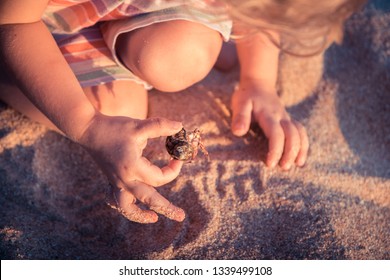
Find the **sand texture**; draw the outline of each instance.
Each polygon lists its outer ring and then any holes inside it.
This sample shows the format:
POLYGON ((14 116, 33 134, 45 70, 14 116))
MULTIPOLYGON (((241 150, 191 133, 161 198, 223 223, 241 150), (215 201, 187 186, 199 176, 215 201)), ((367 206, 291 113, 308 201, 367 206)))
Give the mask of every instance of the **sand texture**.
MULTIPOLYGON (((390 13, 386 1, 375 1, 383 4, 382 9, 367 9, 348 20, 343 46, 331 46, 325 55, 307 59, 288 57, 282 57, 280 88, 291 115, 304 124, 308 131, 311 144, 309 159, 305 167, 284 172, 279 169, 267 169, 263 162, 267 149, 267 142, 260 129, 254 126, 246 136, 239 138, 230 133, 230 96, 237 82, 238 70, 223 74, 213 70, 205 80, 182 92, 171 94, 154 91, 150 92, 150 116, 159 116, 182 121, 187 129, 201 128, 211 159, 208 163, 201 155, 193 162, 185 165, 180 176, 174 181, 158 190, 185 211, 188 217, 180 224, 161 216, 155 225, 142 225, 128 221, 105 204, 105 192, 108 182, 85 151, 67 139, 23 117, 3 104, 0 110, 0 259, 390 259, 390 13)), ((145 153, 156 164, 161 165, 170 159, 164 148, 164 138, 150 141, 145 153)))

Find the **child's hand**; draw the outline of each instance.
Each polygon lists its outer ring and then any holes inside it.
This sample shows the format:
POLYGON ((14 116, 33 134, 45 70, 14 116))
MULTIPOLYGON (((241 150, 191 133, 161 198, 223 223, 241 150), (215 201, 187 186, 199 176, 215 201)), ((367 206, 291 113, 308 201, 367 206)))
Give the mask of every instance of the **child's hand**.
POLYGON ((177 177, 182 167, 182 162, 173 160, 166 166, 162 168, 155 166, 142 155, 142 151, 146 147, 148 138, 172 135, 178 132, 182 127, 181 123, 159 118, 142 120, 136 120, 124 117, 111 117, 97 114, 78 142, 86 148, 107 176, 113 187, 113 195, 111 203, 116 203, 116 207, 130 220, 142 223, 152 223, 158 220, 156 212, 176 221, 183 221, 185 217, 184 211, 171 203, 156 191, 155 187, 163 185, 171 181, 177 177), (148 206, 151 210, 143 210, 135 204, 136 199, 148 206))
POLYGON ((232 101, 232 106, 233 116, 231 125, 233 134, 240 136, 244 135, 249 129, 252 116, 262 129, 269 141, 269 149, 266 161, 267 166, 273 167, 279 164, 285 170, 290 169, 294 163, 299 166, 303 166, 306 160, 309 146, 308 136, 304 127, 298 122, 292 119, 286 111, 278 96, 274 87, 266 88, 261 81, 250 80, 250 81, 241 82, 239 89, 233 94, 232 101))

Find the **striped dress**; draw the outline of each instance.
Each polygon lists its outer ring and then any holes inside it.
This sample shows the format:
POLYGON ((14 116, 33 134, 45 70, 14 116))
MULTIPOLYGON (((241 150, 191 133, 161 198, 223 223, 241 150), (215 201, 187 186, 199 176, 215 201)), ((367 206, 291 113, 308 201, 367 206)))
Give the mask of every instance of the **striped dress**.
POLYGON ((229 39, 231 28, 231 21, 216 20, 215 15, 205 12, 206 8, 210 1, 192 0, 188 1, 178 0, 101 0, 51 0, 48 5, 42 18, 52 33, 62 53, 83 87, 93 86, 119 80, 130 80, 142 84, 148 89, 152 87, 136 76, 124 66, 120 62, 116 55, 114 46, 117 38, 121 33, 127 32, 159 22, 174 20, 187 20, 201 23, 221 33, 225 40, 229 39))

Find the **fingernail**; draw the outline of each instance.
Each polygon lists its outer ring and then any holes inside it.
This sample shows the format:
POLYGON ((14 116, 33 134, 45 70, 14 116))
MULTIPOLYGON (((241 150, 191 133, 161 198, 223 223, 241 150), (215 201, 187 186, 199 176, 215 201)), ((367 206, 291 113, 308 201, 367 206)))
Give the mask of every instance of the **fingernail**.
POLYGON ((282 165, 282 169, 286 170, 286 171, 290 169, 291 168, 291 164, 289 163, 282 165))
POLYGON ((244 133, 245 133, 245 125, 241 122, 235 122, 237 123, 233 123, 232 128, 233 135, 234 134, 240 136, 244 133))
POLYGON ((176 214, 176 218, 175 220, 179 222, 182 222, 185 218, 186 216, 184 210, 180 209, 179 209, 176 214))
POLYGON ((236 121, 232 124, 234 125, 232 126, 234 130, 243 130, 244 128, 244 124, 242 122, 236 121))
POLYGON ((273 168, 275 167, 277 163, 275 162, 277 161, 268 161, 267 164, 268 167, 273 168))

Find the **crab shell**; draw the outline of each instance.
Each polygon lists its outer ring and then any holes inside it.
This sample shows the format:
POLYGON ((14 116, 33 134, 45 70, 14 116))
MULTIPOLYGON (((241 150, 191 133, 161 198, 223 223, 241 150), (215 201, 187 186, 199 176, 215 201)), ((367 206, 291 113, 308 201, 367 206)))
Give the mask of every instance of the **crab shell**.
POLYGON ((196 157, 200 143, 200 133, 199 129, 196 129, 192 132, 187 132, 183 127, 182 130, 174 135, 167 137, 166 142, 166 148, 169 154, 175 159, 183 161, 188 161, 193 159, 196 157))

